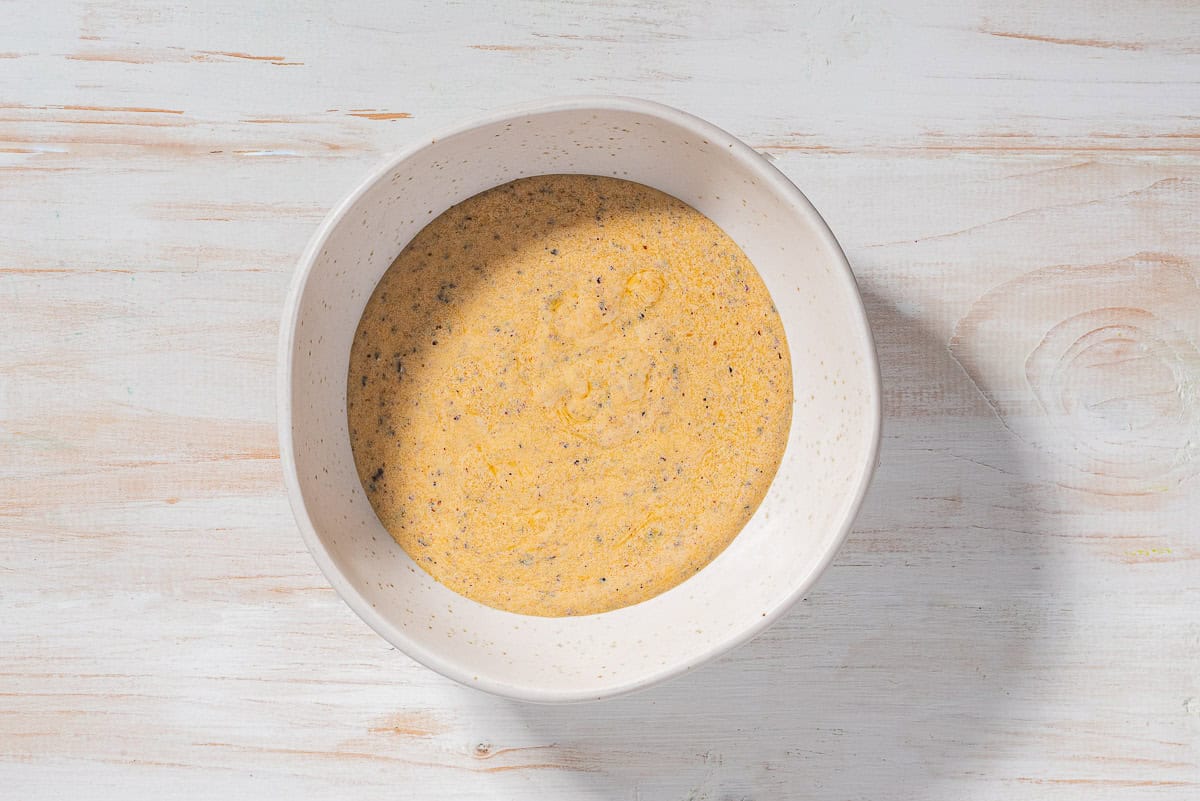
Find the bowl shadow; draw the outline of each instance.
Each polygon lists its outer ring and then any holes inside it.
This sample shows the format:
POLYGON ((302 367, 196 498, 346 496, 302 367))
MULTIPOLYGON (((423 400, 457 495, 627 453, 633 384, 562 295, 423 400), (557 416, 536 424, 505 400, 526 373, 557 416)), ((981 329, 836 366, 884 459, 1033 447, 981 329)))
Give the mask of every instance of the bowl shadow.
POLYGON ((862 292, 877 343, 883 376, 885 421, 880 466, 852 533, 834 563, 810 593, 774 627, 734 653, 675 680, 634 695, 589 705, 546 707, 504 702, 532 740, 554 744, 557 762, 572 767, 577 798, 772 798, 805 797, 891 799, 951 797, 955 781, 986 773, 1000 756, 993 743, 1022 711, 1021 686, 1028 683, 1046 623, 1037 603, 1052 579, 1037 530, 1043 499, 1035 481, 1035 457, 1006 430, 948 351, 947 342, 868 285, 862 292))

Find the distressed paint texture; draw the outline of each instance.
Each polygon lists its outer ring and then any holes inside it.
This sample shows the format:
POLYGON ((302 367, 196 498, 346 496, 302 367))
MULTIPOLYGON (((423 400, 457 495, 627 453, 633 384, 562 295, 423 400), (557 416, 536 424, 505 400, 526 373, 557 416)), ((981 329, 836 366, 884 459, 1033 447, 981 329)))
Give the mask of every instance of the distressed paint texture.
POLYGON ((465 798, 720 799, 1189 799, 1200 795, 1200 476, 1200 287, 1200 13, 1189 3, 1051 8, 1042 3, 649 3, 510 4, 217 3, 4 3, 0 36, 0 562, 0 782, 13 798, 251 797, 342 798, 352 792, 465 798), (827 576, 783 623, 726 659, 635 697, 587 707, 528 708, 459 688, 394 652, 339 601, 301 546, 281 484, 272 413, 277 321, 294 264, 319 218, 383 155, 461 118, 505 103, 567 93, 628 93, 677 105, 714 121, 770 155, 827 216, 857 272, 880 347, 887 417, 881 467, 854 533, 827 576))

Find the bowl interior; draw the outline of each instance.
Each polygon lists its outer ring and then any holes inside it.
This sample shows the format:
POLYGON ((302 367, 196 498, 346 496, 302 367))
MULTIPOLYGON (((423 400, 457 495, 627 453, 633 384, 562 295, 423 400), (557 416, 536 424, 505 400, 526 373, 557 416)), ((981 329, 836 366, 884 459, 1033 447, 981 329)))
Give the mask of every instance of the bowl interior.
POLYGON ((828 563, 851 522, 873 463, 878 434, 878 388, 873 348, 857 292, 836 242, 808 203, 773 167, 728 135, 680 112, 630 101, 607 101, 602 107, 565 103, 492 120, 426 144, 398 159, 333 213, 310 249, 284 330, 282 439, 285 467, 300 526, 319 564, 347 602, 390 642, 438 671, 495 692, 535 700, 575 700, 615 694, 679 672, 751 636, 790 605, 828 563), (345 402, 349 352, 358 319, 378 279, 414 234, 437 214, 473 194, 516 178, 545 173, 587 173, 635 180, 676 196, 710 217, 738 243, 758 268, 781 314, 790 347, 795 388, 792 429, 780 470, 758 512, 731 545, 711 564, 675 589, 640 604, 600 615, 572 618, 534 618, 495 610, 465 599, 429 578, 391 538, 377 519, 357 477, 348 436, 345 402))

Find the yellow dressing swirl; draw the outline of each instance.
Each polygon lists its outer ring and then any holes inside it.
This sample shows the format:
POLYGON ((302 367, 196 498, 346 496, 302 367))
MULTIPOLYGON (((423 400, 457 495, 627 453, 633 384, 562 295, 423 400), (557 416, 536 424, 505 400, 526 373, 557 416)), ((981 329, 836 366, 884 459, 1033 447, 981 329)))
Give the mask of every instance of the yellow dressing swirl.
POLYGON ((597 176, 551 175, 520 179, 467 199, 436 218, 415 237, 384 275, 364 310, 352 347, 348 383, 348 416, 355 464, 367 495, 385 528, 420 566, 453 591, 490 606, 532 616, 584 615, 616 609, 657 595, 698 572, 732 541, 764 497, 782 456, 791 419, 792 379, 783 328, 765 287, 746 255, 712 221, 679 200, 640 184, 597 176))

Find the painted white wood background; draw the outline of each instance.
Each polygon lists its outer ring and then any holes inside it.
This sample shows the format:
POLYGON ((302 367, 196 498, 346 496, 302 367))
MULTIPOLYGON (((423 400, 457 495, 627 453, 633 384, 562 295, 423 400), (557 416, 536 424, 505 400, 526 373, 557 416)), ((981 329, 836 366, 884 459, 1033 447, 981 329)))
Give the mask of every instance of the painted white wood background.
POLYGON ((467 799, 1197 799, 1200 789, 1200 6, 1184 2, 733 3, 617 0, 566 3, 90 2, 43 4, 0 0, 0 796, 17 799, 445 797, 467 799), (673 104, 712 120, 773 157, 827 217, 857 271, 880 346, 887 418, 881 469, 854 533, 825 579, 786 621, 732 656, 642 695, 587 707, 531 708, 458 687, 397 654, 338 601, 300 543, 281 483, 273 415, 277 318, 297 256, 321 217, 382 156, 441 126, 509 102, 576 93, 627 93, 673 104))

